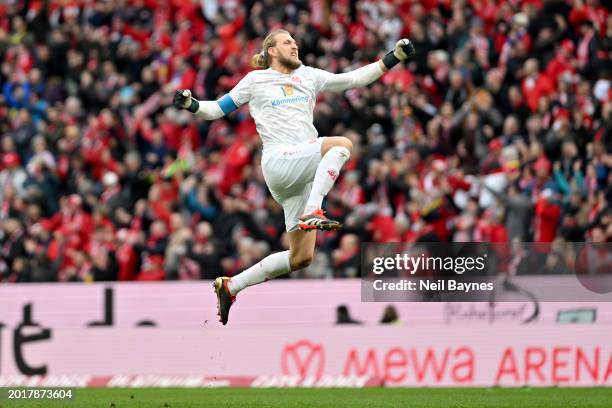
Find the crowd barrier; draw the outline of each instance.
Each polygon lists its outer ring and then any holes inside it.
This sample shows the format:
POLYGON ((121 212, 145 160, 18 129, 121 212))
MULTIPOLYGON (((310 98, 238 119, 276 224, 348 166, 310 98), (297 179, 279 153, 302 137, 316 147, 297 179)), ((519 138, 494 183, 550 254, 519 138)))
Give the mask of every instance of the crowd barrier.
MULTIPOLYGON (((216 299, 210 281, 191 282, 60 284, 0 285, 0 323, 10 328, 29 321, 51 328, 80 328, 96 326, 123 328, 150 326, 165 328, 198 328, 217 324, 216 299)), ((240 293, 231 314, 231 327, 311 325, 333 325, 336 321, 336 310, 339 305, 346 305, 352 317, 366 325, 377 325, 388 303, 361 302, 360 280, 356 280, 275 280, 246 290, 240 293)), ((433 302, 427 303, 394 303, 401 323, 407 326, 437 324, 537 324, 584 318, 595 323, 612 323, 612 302, 538 302, 536 290, 534 298, 526 298, 513 302, 490 303, 486 302, 470 303, 433 302)), ((542 290, 547 290, 546 280, 540 283, 542 290)))

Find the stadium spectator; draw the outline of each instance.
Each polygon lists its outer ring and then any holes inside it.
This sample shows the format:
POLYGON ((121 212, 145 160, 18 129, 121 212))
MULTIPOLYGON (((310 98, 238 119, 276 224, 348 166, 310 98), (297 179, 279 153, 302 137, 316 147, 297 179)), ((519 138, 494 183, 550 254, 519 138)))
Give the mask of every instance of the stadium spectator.
POLYGON ((396 309, 393 305, 387 305, 384 310, 383 315, 380 320, 380 324, 395 324, 393 325, 401 324, 398 313, 396 309))
POLYGON ((348 307, 345 305, 339 305, 336 309, 336 324, 340 325, 341 324, 362 324, 362 322, 357 320, 354 320, 351 316, 348 307))

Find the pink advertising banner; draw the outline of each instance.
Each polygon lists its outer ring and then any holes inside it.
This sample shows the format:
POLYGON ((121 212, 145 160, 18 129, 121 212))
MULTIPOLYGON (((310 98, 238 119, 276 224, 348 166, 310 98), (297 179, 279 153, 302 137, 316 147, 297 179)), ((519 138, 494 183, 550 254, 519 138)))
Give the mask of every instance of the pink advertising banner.
POLYGON ((553 386, 612 386, 612 331, 608 325, 554 325, 544 324, 527 326, 505 325, 494 326, 432 325, 425 327, 393 326, 369 327, 365 326, 325 327, 296 324, 292 326, 217 327, 207 324, 197 329, 124 328, 57 329, 46 332, 38 327, 24 328, 16 339, 16 331, 2 329, 0 341, 0 385, 14 383, 23 376, 23 367, 44 377, 29 377, 33 384, 45 377, 81 379, 83 385, 116 386, 164 383, 187 386, 217 379, 246 378, 251 386, 285 385, 298 381, 311 384, 323 378, 382 379, 386 386, 553 386))
MULTIPOLYGON (((199 328, 216 325, 216 299, 209 281, 192 282, 64 284, 0 284, 0 323, 12 329, 28 321, 53 329, 74 329, 94 326, 98 327, 131 328, 148 325, 164 328, 199 328)), ((242 291, 231 314, 231 327, 246 327, 300 325, 333 325, 336 320, 336 310, 339 305, 346 305, 354 319, 371 326, 379 323, 387 304, 361 302, 361 280, 276 280, 242 291)), ((561 313, 579 315, 586 314, 596 323, 612 323, 612 302, 550 303, 529 299, 515 302, 493 303, 482 302, 478 303, 393 303, 402 324, 409 326, 439 324, 532 324, 555 323, 561 313)))

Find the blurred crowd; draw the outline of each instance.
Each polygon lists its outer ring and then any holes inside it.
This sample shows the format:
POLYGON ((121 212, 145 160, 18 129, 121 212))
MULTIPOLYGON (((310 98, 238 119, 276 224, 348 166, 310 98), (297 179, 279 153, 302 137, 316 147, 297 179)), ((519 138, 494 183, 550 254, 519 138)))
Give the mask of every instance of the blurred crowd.
POLYGON ((553 242, 560 252, 568 241, 612 241, 612 97, 611 80, 612 14, 597 0, 425 0, 200 0, 8 0, 0 3, 0 282, 198 279, 236 274, 270 253, 287 247, 282 209, 268 193, 260 169, 260 142, 247 106, 221 120, 206 122, 170 106, 176 88, 190 88, 198 99, 213 100, 228 92, 250 69, 248 62, 269 30, 284 27, 295 36, 303 63, 334 72, 351 70, 382 57, 402 36, 412 39, 418 55, 406 66, 397 67, 371 86, 319 97, 314 120, 320 135, 345 135, 353 141, 355 151, 325 203, 326 212, 346 225, 342 231, 318 233, 318 252, 311 267, 290 277, 350 277, 359 275, 359 242, 473 241, 478 242, 553 242))

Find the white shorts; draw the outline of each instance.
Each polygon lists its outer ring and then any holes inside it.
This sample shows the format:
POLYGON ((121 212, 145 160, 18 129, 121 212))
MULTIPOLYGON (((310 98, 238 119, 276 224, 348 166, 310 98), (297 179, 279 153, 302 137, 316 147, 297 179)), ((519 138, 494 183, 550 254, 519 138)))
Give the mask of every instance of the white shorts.
POLYGON ((262 172, 267 185, 274 199, 283 207, 287 232, 296 230, 299 222, 298 217, 302 215, 312 188, 312 183, 318 166, 321 160, 321 145, 324 138, 320 137, 315 140, 294 145, 280 145, 268 146, 262 155, 262 172))

